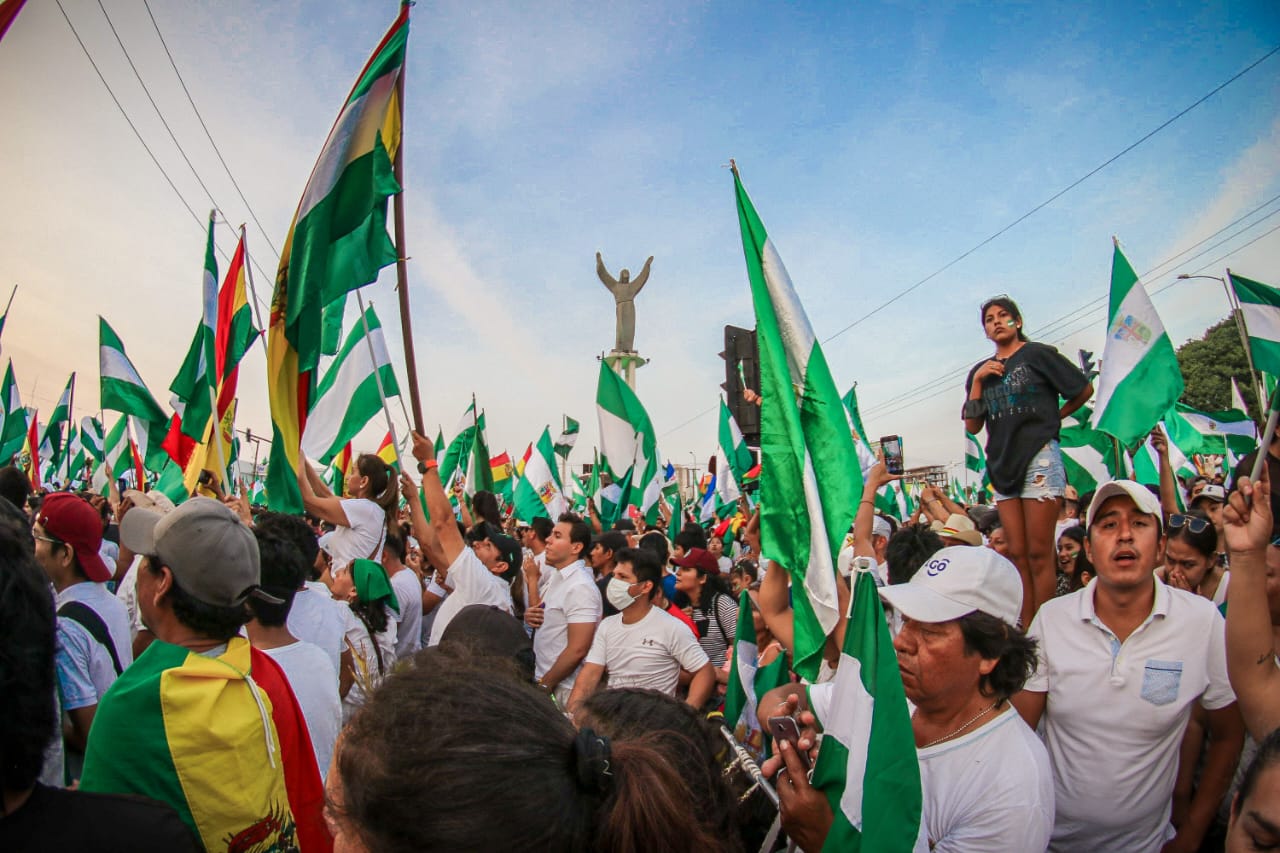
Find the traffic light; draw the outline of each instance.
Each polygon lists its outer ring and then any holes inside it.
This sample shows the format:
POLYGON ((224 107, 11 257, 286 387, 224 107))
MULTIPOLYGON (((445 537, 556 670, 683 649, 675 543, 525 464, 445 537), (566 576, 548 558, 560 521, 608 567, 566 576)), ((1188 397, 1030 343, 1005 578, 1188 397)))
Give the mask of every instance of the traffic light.
POLYGON ((756 403, 745 401, 743 393, 747 387, 758 394, 760 387, 759 366, 756 331, 725 325, 725 349, 718 355, 725 360, 726 381, 720 385, 726 393, 727 404, 741 431, 747 444, 751 446, 759 446, 760 410, 756 403))
POLYGON ((1084 372, 1089 382, 1092 382, 1098 375, 1098 369, 1093 357, 1093 352, 1082 349, 1078 350, 1078 357, 1081 370, 1084 372))

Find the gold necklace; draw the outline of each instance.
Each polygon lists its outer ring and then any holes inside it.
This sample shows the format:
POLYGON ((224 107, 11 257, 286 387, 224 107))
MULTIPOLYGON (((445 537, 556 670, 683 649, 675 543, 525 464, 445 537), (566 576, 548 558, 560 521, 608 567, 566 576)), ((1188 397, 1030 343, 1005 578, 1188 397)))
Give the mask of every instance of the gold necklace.
POLYGON ((996 702, 982 710, 970 720, 951 732, 924 745, 919 749, 925 749, 933 746, 950 739, 958 735, 967 729, 983 716, 999 706, 1001 700, 997 700, 996 702))

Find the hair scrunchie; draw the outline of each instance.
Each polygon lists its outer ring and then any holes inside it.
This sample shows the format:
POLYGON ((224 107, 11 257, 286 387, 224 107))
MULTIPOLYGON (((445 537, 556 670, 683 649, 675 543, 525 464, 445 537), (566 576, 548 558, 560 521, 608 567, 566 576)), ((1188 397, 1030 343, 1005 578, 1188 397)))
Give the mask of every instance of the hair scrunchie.
POLYGON ((578 731, 573 744, 577 782, 585 790, 606 795, 612 788, 613 782, 611 746, 608 738, 595 732, 589 728, 584 728, 578 731))

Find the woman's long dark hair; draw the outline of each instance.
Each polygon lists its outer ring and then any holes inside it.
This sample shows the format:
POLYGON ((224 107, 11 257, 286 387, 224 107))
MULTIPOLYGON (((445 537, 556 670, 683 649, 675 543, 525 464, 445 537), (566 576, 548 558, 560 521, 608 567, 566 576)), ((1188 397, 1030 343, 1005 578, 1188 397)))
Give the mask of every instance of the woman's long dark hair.
MULTIPOLYGON (((985 316, 989 308, 996 306, 1003 308, 1019 323, 1023 323, 1023 319, 1019 309, 1015 302, 1007 296, 996 296, 984 302, 980 310, 980 319, 985 327, 985 316)), ((1025 342, 1029 339, 1020 326, 1017 332, 1018 339, 1025 342)))
POLYGON ((388 532, 395 532, 397 520, 397 512, 399 501, 399 494, 392 470, 383 459, 375 454, 366 453, 359 456, 357 462, 357 471, 369 481, 369 499, 374 501, 385 513, 388 532))

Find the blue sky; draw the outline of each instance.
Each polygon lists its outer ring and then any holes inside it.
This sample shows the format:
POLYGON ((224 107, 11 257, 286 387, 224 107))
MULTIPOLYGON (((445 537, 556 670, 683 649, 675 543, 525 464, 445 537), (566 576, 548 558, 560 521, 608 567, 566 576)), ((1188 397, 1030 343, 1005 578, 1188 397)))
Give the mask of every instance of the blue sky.
MULTIPOLYGON (((713 452, 723 324, 753 325, 727 161, 732 156, 823 340, 983 240, 1128 146, 1280 43, 1280 7, 1256 2, 1193 4, 633 4, 422 3, 412 13, 405 128, 411 295, 426 420, 449 433, 474 392, 488 414, 491 448, 517 453, 565 412, 580 419, 585 433, 573 461, 590 461, 598 355, 612 346, 612 301, 593 273, 597 249, 613 272, 656 256, 650 282, 638 301, 639 392, 658 430, 660 454, 681 463, 713 452)), ((986 355, 977 309, 983 298, 1004 291, 1018 299, 1032 331, 1106 293, 1114 234, 1153 292, 1280 224, 1280 200, 1205 245, 1260 221, 1196 260, 1156 266, 1280 193, 1280 55, 1275 56, 1018 226, 825 346, 839 384, 857 383, 871 434, 903 433, 909 465, 961 461, 962 373, 907 409, 884 402, 986 355)), ((5 133, 0 135, 0 286, 21 285, 3 342, 28 403, 49 410, 69 371, 80 370, 77 409, 96 406, 96 313, 105 315, 162 401, 195 326, 204 237, 112 104, 54 3, 30 3, 0 46, 0 79, 7 80, 5 133)), ((226 160, 277 248, 323 139, 358 69, 396 12, 393 3, 151 3, 158 23, 226 160)), ((231 223, 249 219, 188 107, 140 0, 106 4, 119 33, 179 140, 231 223)), ((189 205, 203 217, 210 205, 137 85, 95 2, 62 0, 92 55, 189 205)), ((1227 314, 1225 300, 1214 281, 1189 281, 1153 297, 1176 345, 1227 314)), ((1280 234, 1271 234, 1215 265, 1280 285, 1280 234)), ((261 351, 243 367, 240 425, 269 431, 261 351)), ((1101 348, 1105 319, 1099 309, 1043 337, 1066 351, 1101 348)), ((365 291, 393 327, 392 269, 365 291)), ((250 223, 250 249, 268 272, 276 259, 250 223)), ((258 275, 259 296, 269 299, 269 278, 258 275)))

